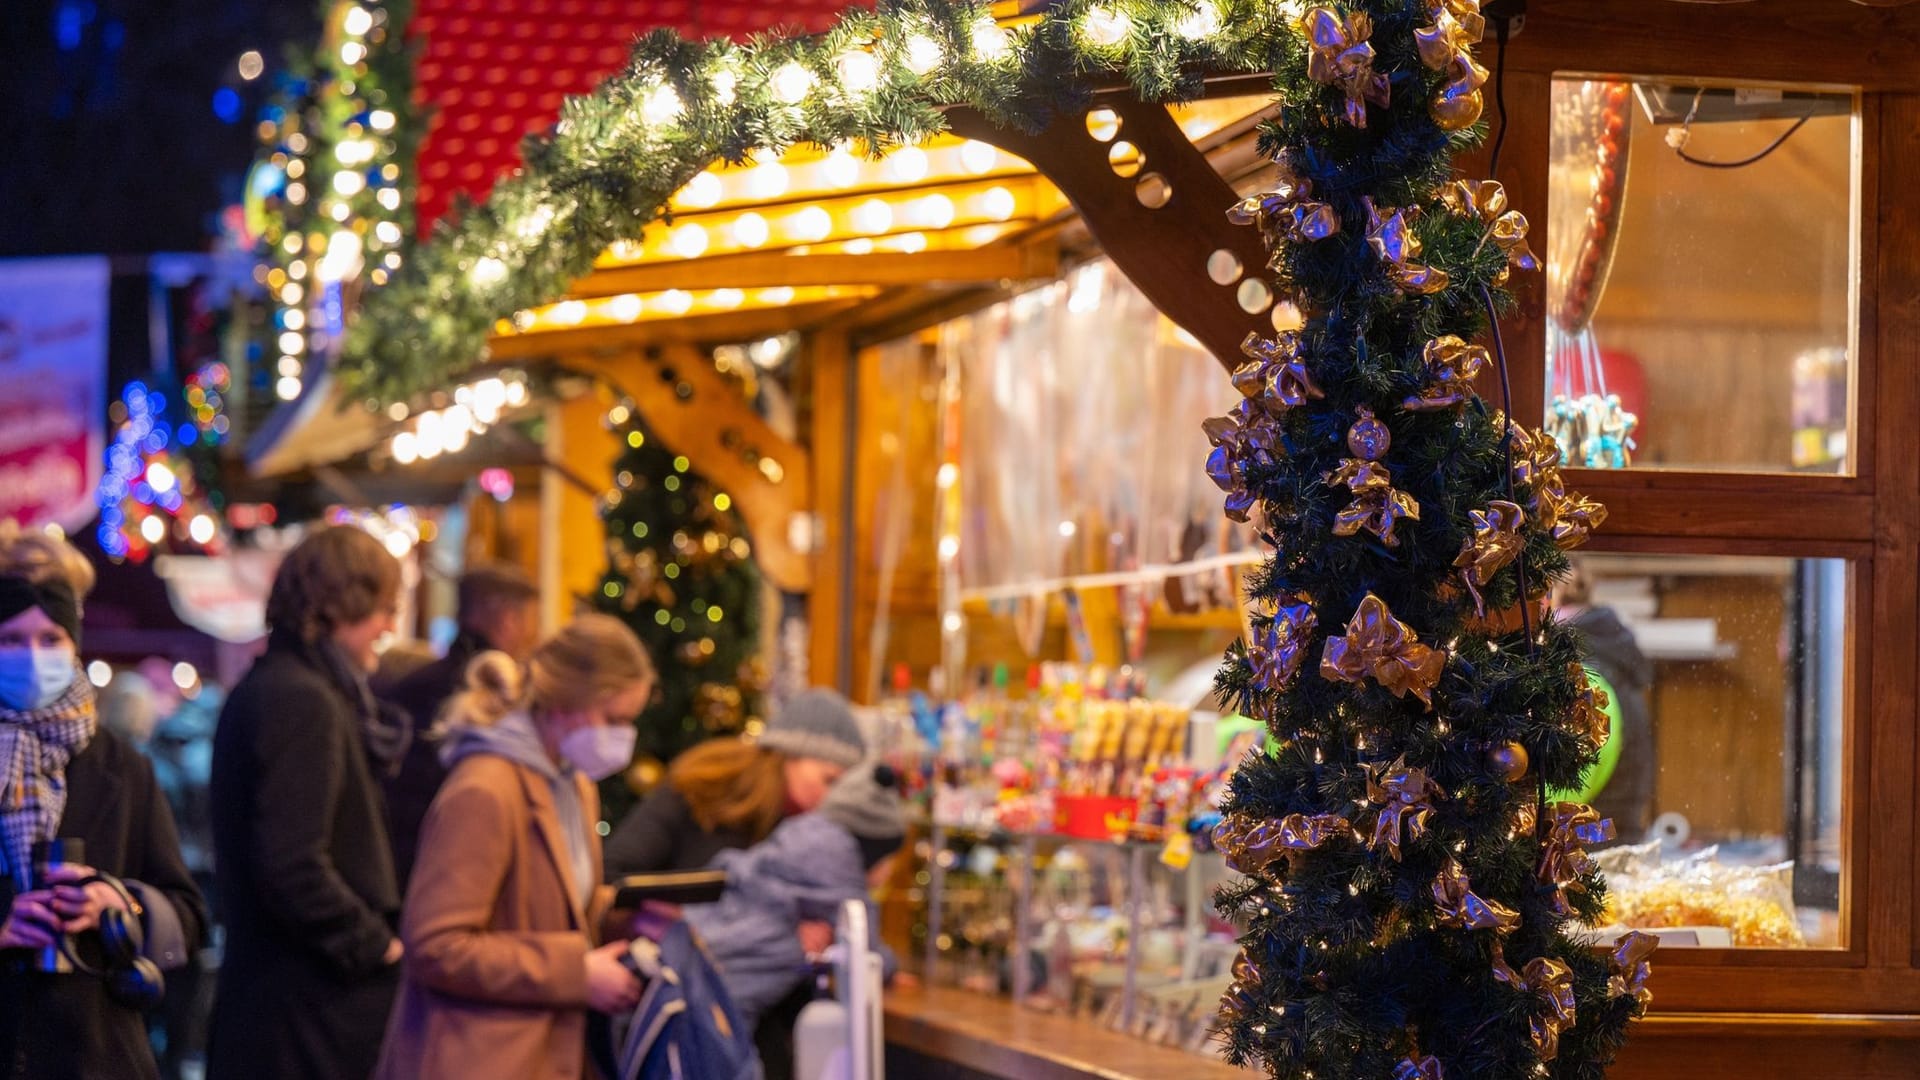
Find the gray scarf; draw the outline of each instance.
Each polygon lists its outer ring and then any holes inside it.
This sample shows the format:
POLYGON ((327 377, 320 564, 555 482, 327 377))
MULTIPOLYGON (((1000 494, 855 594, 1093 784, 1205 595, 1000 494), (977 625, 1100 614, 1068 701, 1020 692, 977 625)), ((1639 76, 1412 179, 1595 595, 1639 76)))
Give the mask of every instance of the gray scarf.
POLYGON ((549 756, 530 717, 524 712, 513 712, 489 726, 467 726, 450 728, 440 752, 441 761, 450 771, 461 759, 478 754, 491 754, 527 767, 547 780, 551 788, 562 834, 565 840, 577 898, 584 907, 597 883, 594 876, 589 832, 572 769, 561 770, 549 756))

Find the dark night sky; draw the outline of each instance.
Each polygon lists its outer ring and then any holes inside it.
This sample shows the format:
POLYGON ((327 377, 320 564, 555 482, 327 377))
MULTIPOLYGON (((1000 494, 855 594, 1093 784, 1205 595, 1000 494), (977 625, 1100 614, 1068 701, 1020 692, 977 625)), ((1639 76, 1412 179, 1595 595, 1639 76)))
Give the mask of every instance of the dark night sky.
POLYGON ((0 257, 39 254, 102 253, 117 254, 203 250, 219 208, 236 197, 254 149, 255 114, 290 41, 314 38, 319 0, 6 0, 0 24, 0 257), (259 49, 267 63, 267 76, 250 84, 241 82, 235 62, 247 49, 259 49), (215 94, 225 86, 239 95, 233 123, 215 114, 215 94))

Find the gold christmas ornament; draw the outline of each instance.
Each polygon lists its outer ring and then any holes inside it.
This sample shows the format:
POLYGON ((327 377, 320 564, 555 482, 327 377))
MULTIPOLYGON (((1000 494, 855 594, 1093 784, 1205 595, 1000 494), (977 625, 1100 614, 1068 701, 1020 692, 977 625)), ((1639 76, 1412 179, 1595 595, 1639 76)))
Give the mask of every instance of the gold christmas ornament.
POLYGON ((1424 247, 1412 230, 1404 210, 1395 209, 1384 217, 1370 199, 1362 199, 1368 217, 1367 240, 1377 258, 1387 265, 1389 276, 1397 287, 1408 294, 1431 294, 1445 289, 1451 281, 1445 271, 1416 262, 1424 247))
POLYGON ((1431 800, 1441 794, 1441 790, 1422 769, 1409 767, 1402 756, 1390 765, 1370 765, 1366 767, 1369 802, 1380 805, 1370 846, 1376 851, 1384 848, 1395 861, 1401 861, 1401 843, 1414 841, 1425 834, 1428 819, 1433 811, 1431 800))
POLYGON ((1390 105, 1390 87, 1387 75, 1373 70, 1374 50, 1368 40, 1371 34, 1371 18, 1366 12, 1356 11, 1343 18, 1329 6, 1309 8, 1304 18, 1309 48, 1308 76, 1315 82, 1340 89, 1344 93, 1343 116, 1350 125, 1359 128, 1367 127, 1367 104, 1383 107, 1390 105))
POLYGON ((1459 131, 1469 127, 1478 120, 1483 110, 1483 97, 1481 91, 1489 76, 1488 70, 1478 63, 1470 53, 1458 52, 1448 61, 1442 86, 1429 105, 1430 115, 1444 131, 1459 131))
POLYGON ((1474 533, 1464 544, 1453 565, 1460 569, 1460 576, 1474 602, 1477 614, 1484 617, 1487 613, 1483 590, 1498 572, 1518 558, 1524 547, 1525 539, 1521 529, 1526 517, 1517 504, 1503 500, 1492 500, 1486 509, 1468 512, 1474 533))
POLYGON ((1437 911, 1438 925, 1459 929, 1489 930, 1507 934, 1519 925, 1520 917, 1517 912, 1494 901, 1486 900, 1473 893, 1467 874, 1455 859, 1449 856, 1444 862, 1431 888, 1437 911))
POLYGON ((1490 771, 1509 783, 1517 783, 1528 774, 1530 763, 1528 752, 1523 745, 1517 742, 1509 742, 1493 748, 1488 752, 1487 759, 1490 771))
POLYGON ((1401 403, 1405 411, 1429 411, 1452 408, 1466 402, 1473 395, 1472 381, 1490 360, 1488 352, 1483 346, 1470 345, 1456 335, 1446 335, 1428 342, 1423 352, 1427 381, 1418 394, 1407 398, 1401 403))
POLYGON ((1421 61, 1429 69, 1448 73, 1441 88, 1429 104, 1429 113, 1443 130, 1456 131, 1468 127, 1480 117, 1484 104, 1481 89, 1487 79, 1487 71, 1474 60, 1472 49, 1484 35, 1485 21, 1479 10, 1478 0, 1430 0, 1426 8, 1431 25, 1415 29, 1414 35, 1421 61))
POLYGON ((1432 705, 1431 692, 1439 680, 1446 663, 1445 654, 1420 643, 1410 628, 1392 616, 1384 601, 1368 593, 1347 625, 1345 636, 1330 637, 1325 644, 1320 673, 1329 680, 1359 683, 1370 677, 1398 697, 1412 694, 1430 709, 1432 705))

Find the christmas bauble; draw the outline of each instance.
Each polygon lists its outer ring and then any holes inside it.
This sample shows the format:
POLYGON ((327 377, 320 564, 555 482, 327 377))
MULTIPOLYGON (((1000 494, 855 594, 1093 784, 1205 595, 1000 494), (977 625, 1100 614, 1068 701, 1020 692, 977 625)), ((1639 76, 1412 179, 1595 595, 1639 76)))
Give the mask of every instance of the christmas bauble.
POLYGON ((1488 754, 1488 764, 1491 771, 1508 782, 1518 782, 1527 774, 1530 763, 1528 754, 1525 748, 1517 742, 1510 742, 1490 750, 1488 754))

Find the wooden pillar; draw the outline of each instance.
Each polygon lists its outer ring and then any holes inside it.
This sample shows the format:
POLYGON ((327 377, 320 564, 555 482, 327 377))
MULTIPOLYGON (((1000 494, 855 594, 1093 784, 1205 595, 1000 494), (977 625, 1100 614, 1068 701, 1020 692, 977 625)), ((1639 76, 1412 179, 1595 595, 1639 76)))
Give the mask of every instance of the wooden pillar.
POLYGON ((849 694, 853 692, 854 630, 854 577, 858 563, 856 550, 854 470, 858 428, 859 369, 845 330, 828 328, 809 335, 806 345, 811 397, 810 447, 813 466, 813 575, 808 607, 811 634, 810 677, 815 685, 831 686, 849 694))
POLYGON ((597 503, 598 491, 590 491, 567 479, 569 475, 588 484, 610 484, 620 447, 601 422, 612 402, 598 389, 552 405, 547 412, 546 459, 560 467, 542 470, 540 575, 544 629, 550 631, 571 618, 578 598, 590 596, 599 589, 607 563, 604 528, 597 503))

